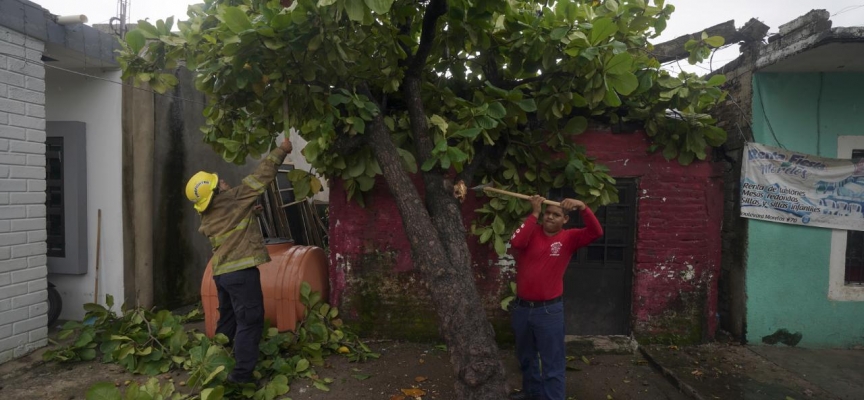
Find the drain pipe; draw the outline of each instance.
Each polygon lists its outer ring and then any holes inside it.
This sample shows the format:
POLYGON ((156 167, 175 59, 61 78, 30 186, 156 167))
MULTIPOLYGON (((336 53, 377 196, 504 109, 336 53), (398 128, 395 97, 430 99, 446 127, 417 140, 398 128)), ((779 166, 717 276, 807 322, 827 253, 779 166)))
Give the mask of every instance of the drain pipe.
POLYGON ((83 24, 88 22, 87 16, 82 14, 80 15, 74 15, 56 16, 55 22, 60 25, 68 25, 83 24))

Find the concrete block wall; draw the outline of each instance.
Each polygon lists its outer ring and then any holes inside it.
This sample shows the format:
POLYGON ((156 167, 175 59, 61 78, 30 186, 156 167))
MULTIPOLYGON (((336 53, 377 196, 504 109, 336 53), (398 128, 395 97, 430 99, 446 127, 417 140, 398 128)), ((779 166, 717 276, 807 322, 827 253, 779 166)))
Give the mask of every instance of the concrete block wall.
POLYGON ((45 70, 41 60, 45 43, 4 28, 0 28, 0 363, 16 358, 47 344, 47 271, 46 193, 45 70))

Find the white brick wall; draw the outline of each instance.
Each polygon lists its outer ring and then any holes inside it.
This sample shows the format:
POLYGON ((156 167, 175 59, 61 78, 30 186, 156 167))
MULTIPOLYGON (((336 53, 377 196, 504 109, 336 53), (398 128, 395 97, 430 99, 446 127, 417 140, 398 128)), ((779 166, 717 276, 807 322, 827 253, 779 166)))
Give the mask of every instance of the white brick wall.
POLYGON ((1 27, 4 32, 0 36, 0 363, 23 355, 47 344, 47 294, 45 180, 45 71, 40 60, 44 47, 43 43, 1 27))

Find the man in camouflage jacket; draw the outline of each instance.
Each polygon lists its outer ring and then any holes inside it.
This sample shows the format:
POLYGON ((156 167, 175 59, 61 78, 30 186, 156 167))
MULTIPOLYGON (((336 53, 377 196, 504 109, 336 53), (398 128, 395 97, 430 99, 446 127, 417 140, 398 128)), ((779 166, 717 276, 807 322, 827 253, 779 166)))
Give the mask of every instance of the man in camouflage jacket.
POLYGON ((232 188, 223 180, 219 180, 217 175, 199 171, 187 184, 187 197, 194 202, 201 216, 200 232, 209 238, 214 254, 211 261, 213 274, 217 289, 220 315, 215 332, 226 335, 233 344, 236 365, 228 377, 229 382, 240 383, 252 382, 259 351, 258 346, 262 335, 264 314, 263 299, 258 266, 270 261, 256 216, 255 204, 257 199, 275 178, 278 168, 292 148, 291 142, 286 138, 279 147, 273 150, 258 166, 254 172, 243 179, 242 184, 232 188))

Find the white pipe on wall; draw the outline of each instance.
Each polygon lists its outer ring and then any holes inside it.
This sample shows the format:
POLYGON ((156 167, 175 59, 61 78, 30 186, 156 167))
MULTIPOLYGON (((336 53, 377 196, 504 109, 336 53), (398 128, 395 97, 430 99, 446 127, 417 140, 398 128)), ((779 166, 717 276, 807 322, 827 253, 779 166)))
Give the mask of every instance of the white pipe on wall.
POLYGON ((57 24, 62 25, 68 25, 88 23, 88 19, 86 15, 80 14, 82 15, 75 15, 57 16, 56 20, 57 24))

